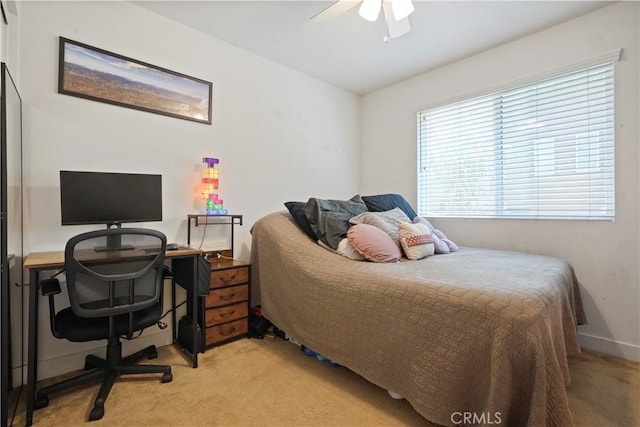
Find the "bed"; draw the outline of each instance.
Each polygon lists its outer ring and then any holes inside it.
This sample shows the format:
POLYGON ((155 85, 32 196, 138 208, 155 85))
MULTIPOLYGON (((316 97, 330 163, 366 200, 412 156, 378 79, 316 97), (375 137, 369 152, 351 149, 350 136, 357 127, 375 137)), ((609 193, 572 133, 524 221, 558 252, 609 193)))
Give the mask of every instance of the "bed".
POLYGON ((585 320, 577 281, 572 267, 562 259, 512 252, 462 247, 459 252, 412 261, 405 259, 398 263, 375 263, 348 259, 322 248, 302 233, 287 210, 270 214, 258 220, 252 228, 252 292, 265 317, 295 340, 379 386, 403 396, 426 419, 441 425, 459 424, 465 414, 472 414, 472 424, 499 424, 513 426, 572 426, 566 390, 569 380, 567 356, 580 354, 575 328, 585 320))

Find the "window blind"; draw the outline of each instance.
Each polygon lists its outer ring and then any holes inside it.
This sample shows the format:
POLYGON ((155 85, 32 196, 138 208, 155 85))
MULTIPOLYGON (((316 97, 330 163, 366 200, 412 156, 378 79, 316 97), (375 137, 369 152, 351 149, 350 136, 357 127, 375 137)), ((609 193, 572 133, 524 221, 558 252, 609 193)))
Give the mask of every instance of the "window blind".
POLYGON ((506 90, 496 92, 417 113, 418 166, 418 210, 421 215, 436 217, 611 219, 615 216, 614 171, 614 63, 607 63, 506 90))

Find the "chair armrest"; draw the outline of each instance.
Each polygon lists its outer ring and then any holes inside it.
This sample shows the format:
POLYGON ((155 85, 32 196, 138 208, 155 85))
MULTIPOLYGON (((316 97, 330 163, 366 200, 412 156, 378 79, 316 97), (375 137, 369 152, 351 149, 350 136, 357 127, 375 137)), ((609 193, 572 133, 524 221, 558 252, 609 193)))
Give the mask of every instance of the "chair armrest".
POLYGON ((61 288, 58 279, 45 279, 40 282, 41 294, 44 296, 52 296, 61 293, 61 288))

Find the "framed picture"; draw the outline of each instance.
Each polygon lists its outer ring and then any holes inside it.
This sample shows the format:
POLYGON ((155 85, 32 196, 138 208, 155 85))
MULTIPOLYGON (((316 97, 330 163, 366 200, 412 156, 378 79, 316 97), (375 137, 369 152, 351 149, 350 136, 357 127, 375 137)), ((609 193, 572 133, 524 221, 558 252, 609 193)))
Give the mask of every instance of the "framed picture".
POLYGON ((58 93, 64 94, 178 118, 208 124, 212 124, 212 83, 146 63, 68 39, 60 36, 58 93))
POLYGON ((2 21, 7 25, 9 24, 7 18, 5 0, 0 0, 0 10, 2 17, 2 21))

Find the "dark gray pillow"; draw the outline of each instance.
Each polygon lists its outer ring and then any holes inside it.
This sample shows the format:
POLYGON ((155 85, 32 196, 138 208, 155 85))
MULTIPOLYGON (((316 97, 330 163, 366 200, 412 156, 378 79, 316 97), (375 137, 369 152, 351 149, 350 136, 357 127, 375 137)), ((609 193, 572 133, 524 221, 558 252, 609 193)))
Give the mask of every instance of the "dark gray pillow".
POLYGON ((399 194, 380 194, 382 195, 363 196, 362 199, 370 212, 382 212, 391 210, 397 207, 401 209, 409 218, 411 220, 417 216, 417 214, 409 203, 405 200, 403 196, 399 194))
POLYGON ((302 231, 306 234, 316 243, 318 239, 316 235, 309 224, 304 211, 305 202, 294 202, 293 201, 284 203, 285 206, 289 211, 294 221, 302 231))
POLYGON ((304 208, 305 215, 312 230, 321 241, 331 248, 335 250, 342 239, 344 239, 350 226, 349 220, 354 216, 367 211, 367 207, 360 196, 357 195, 346 201, 340 200, 329 200, 314 198, 310 198, 307 202, 304 208))

